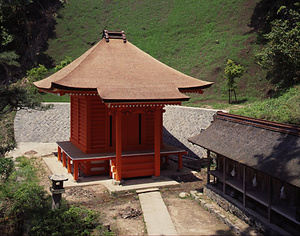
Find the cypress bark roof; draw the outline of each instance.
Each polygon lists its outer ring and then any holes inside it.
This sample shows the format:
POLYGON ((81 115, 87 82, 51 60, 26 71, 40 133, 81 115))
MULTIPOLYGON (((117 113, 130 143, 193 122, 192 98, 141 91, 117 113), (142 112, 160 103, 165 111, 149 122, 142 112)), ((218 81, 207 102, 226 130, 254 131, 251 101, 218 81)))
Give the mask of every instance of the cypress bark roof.
POLYGON ((247 117, 218 112, 215 119, 209 127, 196 136, 189 138, 189 141, 195 144, 236 161, 240 163, 258 170, 262 172, 296 186, 300 188, 300 127, 275 122, 271 122, 247 117))
POLYGON ((34 83, 39 89, 51 92, 58 92, 64 90, 96 90, 104 102, 145 101, 182 101, 187 100, 190 98, 181 92, 191 91, 190 90, 199 92, 203 89, 210 87, 212 83, 196 79, 182 73, 158 61, 129 42, 123 39, 113 37, 108 40, 104 37, 103 39, 77 59, 61 70, 43 80, 34 83))

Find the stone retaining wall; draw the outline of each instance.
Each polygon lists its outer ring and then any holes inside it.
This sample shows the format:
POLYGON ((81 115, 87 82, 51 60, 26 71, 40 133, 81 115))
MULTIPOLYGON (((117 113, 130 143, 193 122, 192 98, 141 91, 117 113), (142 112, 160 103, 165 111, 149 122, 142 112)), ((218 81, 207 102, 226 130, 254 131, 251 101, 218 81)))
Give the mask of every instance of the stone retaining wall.
POLYGON ((286 232, 283 231, 274 225, 272 226, 275 228, 271 228, 269 225, 258 219, 258 216, 253 215, 241 209, 224 198, 220 195, 205 186, 203 190, 203 192, 205 195, 216 203, 226 211, 231 213, 248 224, 249 225, 265 235, 284 235, 286 232))
POLYGON ((217 110, 209 109, 195 108, 180 106, 166 106, 165 108, 166 112, 164 113, 163 122, 164 127, 163 134, 164 142, 184 149, 189 151, 189 157, 200 157, 205 156, 204 149, 190 143, 187 139, 198 134, 203 130, 207 128, 211 123, 213 119, 214 114, 216 114, 217 110))
MULTIPOLYGON (((35 110, 31 109, 18 111, 16 115, 14 124, 15 132, 15 138, 17 142, 36 142, 47 143, 66 140, 69 140, 70 132, 70 107, 69 103, 52 103, 52 108, 45 110, 35 110)), ((164 142, 188 150, 190 157, 202 157, 204 152, 202 148, 193 145, 187 141, 187 139, 199 133, 202 129, 206 129, 211 123, 213 116, 217 111, 216 110, 195 108, 176 106, 165 106, 166 113, 165 111, 163 119, 164 131, 163 129, 164 142)))
MULTIPOLYGON (((60 141, 69 140, 70 134, 70 107, 69 103, 51 103, 51 109, 44 110, 24 109, 19 110, 16 115, 14 122, 14 130, 15 138, 17 142, 31 142, 48 143, 60 141)), ((49 105, 50 103, 44 103, 45 105, 49 105)))

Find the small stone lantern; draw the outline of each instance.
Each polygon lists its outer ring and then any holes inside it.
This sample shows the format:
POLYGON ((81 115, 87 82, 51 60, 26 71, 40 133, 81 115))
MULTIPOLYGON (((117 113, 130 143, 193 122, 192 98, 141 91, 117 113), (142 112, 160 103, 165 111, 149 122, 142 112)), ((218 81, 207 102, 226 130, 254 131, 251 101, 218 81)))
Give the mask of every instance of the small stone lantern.
POLYGON ((56 174, 49 176, 49 178, 52 182, 52 187, 51 185, 50 190, 52 194, 52 210, 59 208, 62 195, 65 191, 64 187, 63 186, 63 182, 69 180, 64 175, 60 174, 56 174))

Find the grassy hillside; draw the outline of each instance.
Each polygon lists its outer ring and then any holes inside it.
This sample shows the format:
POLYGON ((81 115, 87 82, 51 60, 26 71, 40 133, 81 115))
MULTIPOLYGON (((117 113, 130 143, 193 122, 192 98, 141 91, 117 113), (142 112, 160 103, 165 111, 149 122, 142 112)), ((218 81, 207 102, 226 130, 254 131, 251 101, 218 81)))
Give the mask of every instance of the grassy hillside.
POLYGON ((103 29, 114 30, 124 30, 130 42, 159 60, 176 69, 199 79, 216 82, 212 88, 205 91, 205 95, 192 95, 192 100, 185 105, 201 106, 212 101, 223 101, 226 105, 227 97, 224 80, 224 70, 227 59, 231 59, 245 67, 245 74, 239 81, 238 100, 243 101, 253 101, 260 97, 264 97, 268 89, 268 85, 261 70, 254 62, 254 52, 259 47, 255 44, 256 36, 248 26, 257 1, 243 0, 229 0, 225 1, 217 0, 206 1, 202 0, 191 0, 187 1, 181 0, 133 0, 129 1, 115 0, 88 0, 84 1, 78 0, 71 0, 57 13, 56 38, 49 41, 49 47, 47 52, 57 63, 65 57, 69 56, 75 59, 88 49, 101 38, 103 29))
POLYGON ((300 124, 300 86, 296 86, 291 88, 286 92, 277 98, 269 99, 262 101, 252 103, 242 108, 236 109, 231 109, 231 113, 248 116, 273 121, 292 124, 300 124))

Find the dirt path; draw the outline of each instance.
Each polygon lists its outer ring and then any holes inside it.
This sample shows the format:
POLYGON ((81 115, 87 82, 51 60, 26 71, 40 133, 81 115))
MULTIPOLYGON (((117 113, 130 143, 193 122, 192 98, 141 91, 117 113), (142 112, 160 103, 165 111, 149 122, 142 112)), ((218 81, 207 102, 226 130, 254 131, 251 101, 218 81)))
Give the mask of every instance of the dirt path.
POLYGON ((225 224, 209 213, 202 207, 198 204, 195 204, 195 200, 188 197, 184 199, 180 199, 178 196, 170 195, 166 197, 165 196, 164 200, 172 219, 177 231, 179 235, 235 235, 233 231, 228 228, 225 224))
POLYGON ((181 198, 179 196, 180 193, 185 193, 189 194, 191 190, 201 190, 206 182, 206 173, 203 171, 190 175, 180 176, 178 180, 181 182, 180 186, 167 189, 162 189, 161 192, 165 203, 171 216, 173 222, 179 235, 237 235, 230 228, 214 216, 208 212, 193 199, 192 197, 188 196, 181 198))
MULTIPOLYGON (((100 185, 91 186, 67 188, 63 197, 72 204, 85 207, 99 212, 102 223, 108 226, 114 232, 118 235, 147 235, 146 228, 144 222, 141 208, 137 194, 133 191, 120 194, 110 195, 106 188, 100 185)), ((184 192, 188 193, 192 190, 200 189, 204 186, 206 173, 200 172, 192 175, 182 176, 170 176, 181 183, 179 186, 170 188, 161 188, 160 191, 162 195, 178 234, 183 235, 235 235, 227 226, 200 206, 196 201, 189 197, 183 199, 179 198, 179 193, 184 192)), ((41 183, 48 192, 50 184, 48 177, 51 173, 40 157, 36 157, 33 159, 40 168, 40 175, 41 183)))

